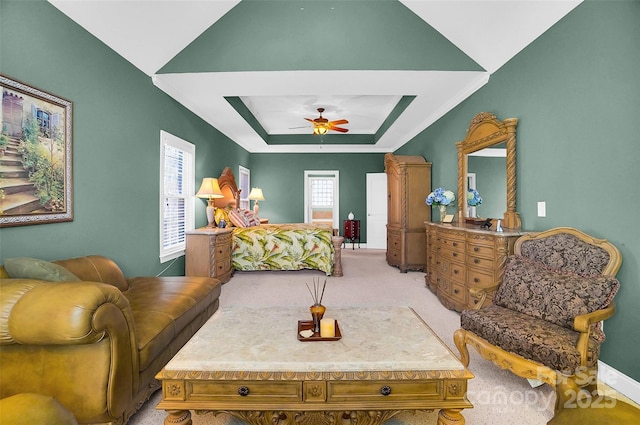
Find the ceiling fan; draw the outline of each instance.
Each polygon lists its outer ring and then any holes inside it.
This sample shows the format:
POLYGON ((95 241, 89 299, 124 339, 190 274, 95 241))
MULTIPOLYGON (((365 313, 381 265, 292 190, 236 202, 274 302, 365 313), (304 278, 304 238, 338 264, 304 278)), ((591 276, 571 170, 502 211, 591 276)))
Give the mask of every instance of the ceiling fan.
POLYGON ((319 108, 316 110, 320 113, 319 117, 314 119, 306 118, 305 119, 313 124, 313 135, 323 135, 330 131, 335 131, 345 133, 349 131, 348 129, 337 126, 343 124, 348 124, 349 121, 345 119, 341 119, 333 121, 329 121, 321 115, 325 109, 323 108, 319 108))

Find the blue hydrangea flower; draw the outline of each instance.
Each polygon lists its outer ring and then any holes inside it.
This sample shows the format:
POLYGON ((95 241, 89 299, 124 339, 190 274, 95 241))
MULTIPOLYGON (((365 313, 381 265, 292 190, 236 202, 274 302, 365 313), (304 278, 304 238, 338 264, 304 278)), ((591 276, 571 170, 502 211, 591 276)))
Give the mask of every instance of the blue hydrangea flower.
POLYGON ((474 189, 469 189, 467 193, 467 202, 469 206, 477 206, 482 204, 483 200, 478 191, 474 189))
POLYGON ((430 206, 435 205, 445 205, 445 206, 450 204, 455 200, 455 196, 453 192, 440 187, 436 189, 427 196, 426 200, 426 204, 430 206))

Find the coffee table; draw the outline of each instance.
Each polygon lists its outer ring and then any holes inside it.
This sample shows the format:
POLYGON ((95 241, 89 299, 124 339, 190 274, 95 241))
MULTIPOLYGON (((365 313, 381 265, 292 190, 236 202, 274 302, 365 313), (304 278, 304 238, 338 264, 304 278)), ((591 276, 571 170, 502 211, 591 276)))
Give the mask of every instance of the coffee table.
POLYGON ((431 411, 439 409, 438 425, 464 425, 463 409, 473 407, 466 397, 467 383, 473 376, 450 350, 412 309, 404 307, 368 307, 332 308, 328 306, 325 315, 337 320, 342 337, 339 341, 298 341, 297 336, 297 321, 310 319, 309 308, 268 307, 264 308, 233 307, 220 309, 209 320, 174 357, 156 377, 162 382, 162 398, 157 407, 168 412, 164 425, 191 425, 191 411, 228 413, 253 425, 326 425, 349 424, 377 425, 403 411, 431 411))

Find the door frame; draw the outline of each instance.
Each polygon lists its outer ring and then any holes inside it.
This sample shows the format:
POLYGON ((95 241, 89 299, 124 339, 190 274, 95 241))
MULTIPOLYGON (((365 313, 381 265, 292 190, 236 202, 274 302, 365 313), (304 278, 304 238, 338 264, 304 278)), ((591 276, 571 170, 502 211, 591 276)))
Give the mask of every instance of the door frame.
POLYGON ((309 191, 310 185, 310 180, 316 177, 333 178, 334 182, 333 203, 333 228, 339 228, 339 170, 304 170, 304 222, 309 224, 310 220, 309 211, 310 213, 310 203, 309 205, 310 195, 309 191))

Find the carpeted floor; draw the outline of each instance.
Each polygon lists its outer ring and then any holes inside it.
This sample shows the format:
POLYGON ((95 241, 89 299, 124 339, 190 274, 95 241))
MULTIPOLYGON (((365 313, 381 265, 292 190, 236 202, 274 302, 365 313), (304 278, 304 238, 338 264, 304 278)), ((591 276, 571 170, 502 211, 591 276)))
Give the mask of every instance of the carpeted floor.
MULTIPOLYGON (((345 249, 343 253, 344 278, 328 278, 323 303, 329 312, 332 306, 408 306, 413 308, 454 352, 458 354, 452 339, 453 333, 459 326, 459 315, 443 307, 436 298, 425 286, 424 273, 418 272, 400 273, 398 269, 388 266, 385 260, 385 250, 345 249)), ((533 389, 527 381, 499 368, 481 358, 470 348, 471 360, 469 369, 476 377, 469 382, 468 397, 475 408, 462 411, 468 425, 544 425, 552 418, 555 395, 547 384, 533 389)), ((236 305, 247 306, 310 306, 311 297, 305 284, 324 275, 316 271, 273 272, 236 272, 232 279, 222 287, 221 307, 236 305)), ((130 421, 128 425, 159 425, 163 423, 166 413, 155 409, 161 395, 158 391, 130 421)), ((436 413, 406 412, 386 422, 387 425, 436 425, 436 413)), ((241 421, 224 414, 213 417, 211 413, 202 415, 193 415, 193 425, 242 425, 241 421)))

